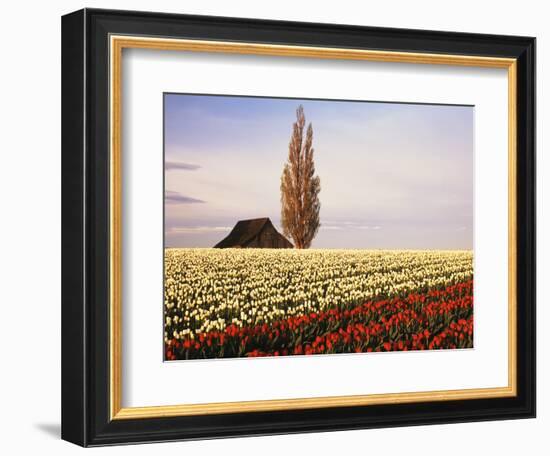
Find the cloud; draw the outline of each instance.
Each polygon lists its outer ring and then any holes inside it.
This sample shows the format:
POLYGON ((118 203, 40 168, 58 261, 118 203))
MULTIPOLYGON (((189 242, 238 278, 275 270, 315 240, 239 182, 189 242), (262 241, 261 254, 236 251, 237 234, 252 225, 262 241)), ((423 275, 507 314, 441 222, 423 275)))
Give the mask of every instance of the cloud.
POLYGON ((166 171, 171 170, 196 170, 200 168, 202 166, 193 164, 181 162, 167 161, 165 163, 165 169, 166 171))
POLYGON ((381 226, 377 225, 372 226, 368 225, 361 225, 356 227, 359 229, 366 230, 380 230, 381 228, 381 226))
POLYGON ((220 232, 226 232, 231 230, 231 227, 221 226, 186 226, 182 227, 174 227, 167 229, 171 233, 183 233, 190 234, 197 233, 220 232))
POLYGON ((333 225, 327 225, 321 224, 320 229, 323 230, 342 230, 343 228, 344 227, 333 225))
POLYGON ((321 225, 320 229, 325 230, 380 230, 382 227, 379 225, 365 225, 359 224, 355 222, 349 222, 345 221, 340 223, 322 224, 321 225))
POLYGON ((205 203, 205 201, 183 195, 178 192, 172 191, 165 191, 165 203, 170 204, 188 204, 201 203, 205 203))

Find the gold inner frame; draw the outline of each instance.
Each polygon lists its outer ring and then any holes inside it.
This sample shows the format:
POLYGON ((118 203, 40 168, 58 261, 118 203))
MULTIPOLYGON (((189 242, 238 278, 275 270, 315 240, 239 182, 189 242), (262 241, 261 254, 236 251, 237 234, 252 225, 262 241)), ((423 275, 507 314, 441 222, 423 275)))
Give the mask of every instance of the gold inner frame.
POLYGON ((267 411, 418 402, 510 397, 517 395, 517 344, 516 327, 517 305, 516 272, 517 265, 516 238, 516 182, 517 176, 516 161, 517 149, 516 130, 517 108, 517 59, 461 55, 396 52, 283 45, 124 36, 111 35, 110 41, 110 240, 110 419, 131 419, 267 411), (122 317, 122 206, 121 141, 122 51, 126 48, 149 49, 167 51, 182 51, 279 56, 325 59, 356 60, 496 68, 508 69, 508 281, 508 385, 503 387, 416 392, 288 399, 140 407, 122 407, 122 345, 121 341, 122 317))

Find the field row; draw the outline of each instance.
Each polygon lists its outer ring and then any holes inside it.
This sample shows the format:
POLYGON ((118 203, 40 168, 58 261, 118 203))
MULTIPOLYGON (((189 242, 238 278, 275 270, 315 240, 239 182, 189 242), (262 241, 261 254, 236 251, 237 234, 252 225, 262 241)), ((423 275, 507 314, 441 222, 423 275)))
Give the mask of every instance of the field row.
POLYGON ((194 340, 202 334, 223 331, 228 327, 242 329, 267 325, 290 318, 322 313, 329 310, 346 311, 370 301, 398 297, 403 298, 412 293, 424 293, 430 290, 441 290, 451 285, 466 282, 473 277, 472 251, 375 251, 353 250, 229 249, 167 249, 165 253, 165 342, 172 340, 194 340))
POLYGON ((423 294, 411 293, 405 298, 395 298, 387 300, 370 301, 350 309, 332 309, 322 312, 287 318, 273 323, 246 327, 228 326, 222 331, 214 331, 193 337, 187 336, 180 339, 172 338, 165 345, 165 358, 171 360, 234 357, 245 357, 374 352, 379 351, 473 348, 473 281, 464 282, 449 286, 442 290, 432 290, 423 294))

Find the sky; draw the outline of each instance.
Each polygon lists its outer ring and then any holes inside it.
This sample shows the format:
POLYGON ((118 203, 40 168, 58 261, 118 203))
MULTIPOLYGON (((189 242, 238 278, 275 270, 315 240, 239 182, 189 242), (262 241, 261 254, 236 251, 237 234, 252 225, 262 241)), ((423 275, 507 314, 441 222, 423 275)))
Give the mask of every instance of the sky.
POLYGON ((313 100, 174 94, 164 94, 165 166, 165 247, 211 247, 226 236, 238 220, 268 216, 280 230, 280 177, 288 155, 288 145, 298 105, 303 106, 307 124, 312 123, 315 167, 321 182, 320 228, 311 248, 404 249, 473 249, 473 106, 460 106, 320 100, 313 100))

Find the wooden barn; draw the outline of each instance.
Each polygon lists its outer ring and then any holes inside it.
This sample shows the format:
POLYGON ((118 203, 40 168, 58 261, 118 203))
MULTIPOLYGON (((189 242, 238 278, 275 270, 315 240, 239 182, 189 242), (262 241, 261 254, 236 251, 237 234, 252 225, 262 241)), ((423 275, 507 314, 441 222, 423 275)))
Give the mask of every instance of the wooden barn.
POLYGON ((293 248, 293 245, 281 234, 275 228, 269 218, 257 218, 259 219, 242 220, 237 223, 228 236, 215 245, 214 248, 293 248))

